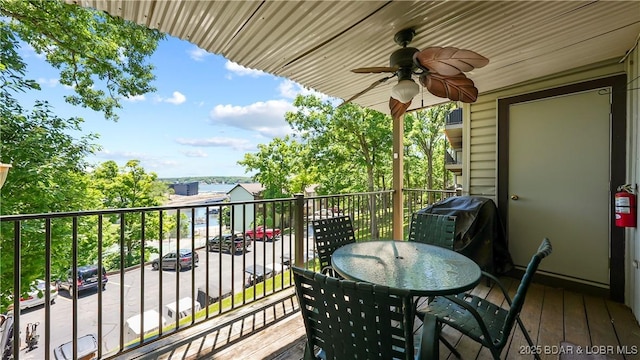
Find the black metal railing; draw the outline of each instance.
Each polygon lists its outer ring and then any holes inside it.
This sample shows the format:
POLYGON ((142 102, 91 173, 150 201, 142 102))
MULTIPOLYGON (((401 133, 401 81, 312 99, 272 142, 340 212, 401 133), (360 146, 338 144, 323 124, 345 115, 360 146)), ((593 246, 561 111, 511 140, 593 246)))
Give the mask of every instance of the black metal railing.
MULTIPOLYGON (((67 286, 68 290, 44 291, 42 305, 21 311, 21 295, 10 298, 13 308, 4 317, 13 322, 13 329, 25 329, 28 324, 39 324, 37 331, 41 336, 38 346, 29 351, 20 343, 25 341, 25 331, 13 340, 11 354, 16 358, 49 359, 67 343, 69 353, 77 355, 84 344, 76 339, 93 333, 97 340, 96 355, 100 358, 114 357, 205 321, 214 320, 221 315, 292 286, 292 276, 288 269, 293 263, 308 267, 315 267, 315 248, 310 220, 346 214, 353 219, 357 239, 392 239, 392 191, 291 198, 208 204, 58 213, 0 216, 0 230, 3 254, 12 254, 12 264, 2 263, 3 278, 13 277, 12 294, 28 294, 29 284, 38 277, 48 284, 67 286), (209 251, 208 240, 227 233, 241 240, 240 252, 236 252, 232 241, 228 252, 222 247, 224 236, 220 236, 219 250, 209 251), (96 276, 72 275, 84 271, 83 265, 96 265, 96 276), (172 259, 162 257, 184 248, 184 258, 172 259), (108 281, 102 286, 101 274, 104 268, 108 281), (80 292, 88 284, 94 286, 80 292)), ((442 198, 455 195, 455 191, 411 190, 404 190, 405 220, 414 211, 442 198)))
POLYGON ((462 108, 457 108, 448 113, 446 117, 446 125, 451 125, 462 124, 463 120, 462 112, 462 108))
POLYGON ((407 238, 408 231, 412 214, 417 211, 430 205, 449 197, 462 195, 460 190, 437 190, 415 189, 403 189, 403 197, 404 217, 403 232, 407 238))
POLYGON ((457 156, 449 151, 446 151, 445 154, 445 165, 458 165, 462 164, 461 160, 457 159, 457 156))

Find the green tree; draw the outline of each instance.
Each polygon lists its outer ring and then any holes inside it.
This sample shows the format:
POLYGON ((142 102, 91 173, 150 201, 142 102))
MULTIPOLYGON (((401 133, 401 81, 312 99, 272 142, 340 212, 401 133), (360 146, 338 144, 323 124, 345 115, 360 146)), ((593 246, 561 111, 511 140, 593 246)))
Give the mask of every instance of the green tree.
POLYGON ((303 142, 309 147, 309 151, 320 175, 321 190, 326 193, 336 193, 360 191, 370 191, 385 187, 383 174, 391 162, 392 124, 390 117, 379 112, 350 104, 335 108, 329 101, 323 102, 316 96, 298 96, 294 103, 298 110, 286 114, 286 119, 292 128, 297 131, 303 142))
MULTIPOLYGON (((65 97, 67 102, 102 112, 107 119, 117 119, 116 109, 121 107, 121 99, 155 91, 151 84, 155 77, 152 73, 153 66, 144 61, 156 50, 158 41, 164 38, 164 34, 116 17, 111 16, 104 12, 67 4, 61 1, 28 1, 0 0, 0 13, 3 17, 0 31, 11 33, 31 46, 36 53, 43 55, 52 66, 60 70, 60 83, 72 87, 76 93, 65 97)), ((6 42, 7 34, 0 35, 1 47, 16 47, 16 42, 6 42)))
MULTIPOLYGON (((87 164, 84 159, 97 148, 93 143, 96 137, 92 134, 74 138, 68 134, 79 130, 82 120, 78 118, 63 119, 54 115, 51 108, 46 102, 38 101, 28 111, 13 96, 15 92, 39 88, 36 83, 25 79, 26 66, 17 53, 17 41, 11 32, 4 31, 0 28, 0 133, 2 140, 0 144, 0 162, 13 164, 9 179, 3 187, 0 202, 0 215, 84 210, 97 206, 96 194, 90 191, 85 171, 87 164)), ((28 289, 29 284, 44 273, 45 227, 42 221, 22 221, 20 229, 22 260, 22 277, 23 289, 28 289)), ((14 227, 5 222, 0 231, 0 311, 9 303, 12 294, 14 253, 16 243, 14 239, 14 227)), ((67 240, 71 224, 59 220, 51 225, 52 251, 58 253, 69 253, 71 245, 67 240)), ((60 272, 67 265, 59 258, 52 258, 52 272, 60 272)))
POLYGON ((436 183, 436 179, 441 179, 445 176, 449 176, 444 167, 445 138, 443 132, 445 125, 446 115, 457 106, 451 102, 449 103, 430 107, 426 109, 408 113, 405 116, 405 124, 406 132, 405 139, 409 147, 407 147, 408 158, 410 159, 409 163, 412 167, 419 166, 420 172, 411 172, 425 175, 425 182, 421 182, 429 189, 440 188, 446 184, 440 183, 436 183), (436 159, 443 159, 437 163, 436 159), (443 177, 439 177, 440 173, 443 177))
MULTIPOLYGON (((320 176, 321 191, 334 194, 346 192, 373 191, 385 187, 385 179, 391 179, 390 173, 392 138, 392 122, 389 116, 376 111, 358 106, 350 103, 336 108, 328 101, 323 102, 316 96, 299 96, 293 101, 298 110, 286 113, 286 119, 290 125, 301 137, 303 141, 309 148, 313 163, 317 163, 317 172, 320 176)), ((381 207, 375 205, 376 198, 372 196, 368 205, 373 215, 370 219, 373 234, 377 234, 377 217, 373 210, 381 207)))
MULTIPOLYGON (((257 171, 254 179, 265 187, 263 197, 269 199, 290 196, 293 192, 301 190, 293 188, 292 178, 293 174, 299 173, 304 174, 305 170, 301 163, 304 156, 304 146, 287 136, 283 139, 275 138, 268 145, 258 144, 258 152, 254 153, 246 153, 243 159, 237 163, 244 166, 247 172, 253 170, 257 171)), ((303 178, 299 175, 298 179, 303 178)))
MULTIPOLYGON (((101 194, 104 207, 111 208, 128 208, 151 207, 162 205, 165 195, 168 190, 167 185, 158 179, 155 173, 147 173, 137 160, 130 160, 120 169, 114 161, 108 161, 101 164, 92 172, 92 183, 95 189, 101 194)), ((124 265, 129 266, 139 263, 141 252, 142 227, 143 223, 141 215, 136 212, 117 219, 111 219, 112 225, 106 246, 114 243, 119 237, 118 233, 121 225, 125 230, 124 242, 126 261, 124 265)), ((144 222, 145 238, 158 239, 161 235, 158 229, 158 212, 152 212, 145 215, 144 222)), ((112 264, 113 267, 121 264, 112 264)))
MULTIPOLYGON (((0 214, 43 213, 98 208, 99 194, 90 188, 84 158, 98 147, 92 143, 97 136, 91 134, 75 139, 68 134, 80 132, 83 120, 79 118, 64 119, 56 116, 50 105, 42 101, 27 105, 19 103, 15 97, 16 93, 39 90, 39 85, 26 77, 27 67, 18 51, 25 42, 60 72, 60 83, 71 86, 76 94, 65 98, 68 102, 103 112, 106 118, 116 119, 115 109, 120 108, 120 98, 138 95, 153 90, 149 83, 153 78, 152 67, 145 62, 163 35, 157 32, 110 16, 104 13, 55 1, 20 1, 0 0, 0 137, 0 162, 13 164, 12 169, 2 191, 0 214)), ((21 283, 25 292, 33 280, 44 275, 45 227, 41 221, 24 221, 21 225, 20 247, 23 260, 21 264, 21 283)), ((0 312, 6 306, 12 294, 14 254, 15 247, 13 227, 3 222, 0 241, 0 312)), ((57 254, 70 254, 72 225, 69 221, 55 220, 51 227, 52 251, 57 254)), ((91 220, 82 220, 76 225, 78 229, 79 262, 85 262, 95 255, 95 239, 86 236, 94 226, 91 220)), ((68 259, 57 256, 52 259, 52 270, 54 274, 65 271, 69 264, 68 259)))

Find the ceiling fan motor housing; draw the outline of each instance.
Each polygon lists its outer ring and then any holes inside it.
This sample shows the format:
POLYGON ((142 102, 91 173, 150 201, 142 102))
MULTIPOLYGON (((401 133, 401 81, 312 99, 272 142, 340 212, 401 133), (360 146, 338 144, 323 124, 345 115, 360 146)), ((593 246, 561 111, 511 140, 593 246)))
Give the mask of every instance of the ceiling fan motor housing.
POLYGON ((416 48, 410 47, 406 47, 397 50, 392 53, 390 57, 390 66, 399 68, 398 73, 399 80, 411 78, 411 75, 414 70, 418 70, 413 61, 413 55, 420 50, 416 48))

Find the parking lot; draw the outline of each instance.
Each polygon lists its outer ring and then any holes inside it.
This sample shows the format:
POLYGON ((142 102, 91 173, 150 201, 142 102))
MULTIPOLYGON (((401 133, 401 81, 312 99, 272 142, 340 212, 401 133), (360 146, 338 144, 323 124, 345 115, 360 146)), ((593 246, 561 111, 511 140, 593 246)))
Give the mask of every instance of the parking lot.
MULTIPOLYGON (((149 310, 155 310, 162 313, 165 305, 186 297, 197 299, 198 289, 215 289, 222 293, 243 291, 249 275, 243 270, 253 264, 281 263, 283 254, 287 257, 291 252, 289 235, 283 235, 280 239, 270 242, 254 241, 244 256, 240 253, 233 255, 226 252, 206 252, 203 241, 196 245, 200 263, 193 270, 188 268, 178 272, 174 270, 153 270, 150 264, 129 270, 124 273, 109 273, 106 289, 99 294, 97 290, 89 290, 78 295, 77 302, 77 337, 98 332, 99 313, 102 317, 101 321, 103 341, 102 346, 103 354, 120 349, 121 343, 126 343, 126 328, 122 326, 128 318, 149 310)), ((50 308, 50 348, 52 360, 54 348, 72 340, 73 318, 73 301, 65 290, 60 290, 56 301, 50 308)), ((20 322, 22 342, 24 342, 25 328, 29 323, 39 323, 37 330, 39 334, 45 334, 45 308, 40 306, 22 311, 20 322)), ((38 347, 28 352, 22 344, 21 359, 44 359, 45 339, 41 335, 38 347)), ((175 244, 163 243, 163 248, 169 251, 176 248, 175 244)), ((190 247, 190 241, 180 247, 190 247)))

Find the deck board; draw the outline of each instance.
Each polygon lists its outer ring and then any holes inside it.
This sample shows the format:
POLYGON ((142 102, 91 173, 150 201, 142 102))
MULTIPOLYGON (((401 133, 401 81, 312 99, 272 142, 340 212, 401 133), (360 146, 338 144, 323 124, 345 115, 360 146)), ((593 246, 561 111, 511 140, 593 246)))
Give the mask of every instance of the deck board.
MULTIPOLYGON (((544 288, 537 284, 531 284, 529 288, 527 296, 520 317, 532 340, 536 343, 539 330, 539 326, 543 305, 542 301, 544 293, 544 288)), ((512 331, 510 341, 508 345, 506 356, 503 350, 503 355, 507 359, 521 359, 529 346, 519 326, 512 331)), ((513 280, 509 290, 509 294, 512 298, 516 293, 519 282, 513 280)))
POLYGON ((541 356, 543 360, 557 359, 557 354, 553 354, 553 348, 547 348, 547 347, 559 345, 559 340, 564 340, 563 321, 563 292, 559 291, 545 291, 544 302, 540 323, 546 325, 540 328, 538 339, 538 345, 544 346, 541 356))
POLYGON ((589 344, 589 336, 588 325, 583 297, 581 295, 574 292, 567 291, 563 293, 565 297, 564 306, 564 321, 565 329, 564 340, 573 344, 589 344))
MULTIPOLYGON (((585 305, 587 309, 587 317, 589 324, 589 328, 591 339, 591 344, 577 344, 580 345, 590 345, 591 347, 606 346, 615 346, 620 345, 616 337, 611 318, 607 309, 605 299, 591 296, 585 296, 585 305)), ((617 354, 612 354, 608 353, 607 357, 615 359, 624 359, 624 356, 617 354)), ((600 352, 597 350, 593 352, 600 352)))
MULTIPOLYGON (((608 346, 614 351, 606 354, 608 359, 640 359, 640 326, 628 307, 605 299, 534 283, 529 289, 521 317, 535 344, 556 351, 561 342, 565 341, 582 346, 608 346), (626 354, 616 353, 626 349, 626 354)), ((300 312, 286 316, 280 321, 273 320, 290 310, 291 305, 278 304, 257 313, 251 318, 243 318, 241 324, 196 338, 189 343, 161 356, 151 355, 155 358, 174 359, 212 359, 221 360, 244 359, 287 360, 301 360, 304 350, 305 332, 300 312), (243 339, 237 339, 240 333, 253 333, 243 339)), ((444 327, 443 334, 462 354, 462 359, 469 360, 492 359, 490 352, 452 328, 444 327)), ((521 353, 521 347, 527 344, 519 328, 512 332, 510 341, 500 357, 508 359, 534 359, 521 353)), ((497 286, 488 287, 483 280, 471 293, 507 307, 501 292, 497 286)), ((501 278, 512 296, 519 282, 510 278, 501 278)), ((442 344, 440 359, 456 359, 442 344)), ((558 359, 558 353, 546 353, 542 357, 548 359, 558 359)), ((417 319, 416 326, 418 337, 421 325, 417 319)))
POLYGON ((635 319, 630 309, 622 304, 607 300, 606 305, 609 311, 615 331, 619 342, 622 346, 621 352, 625 354, 625 359, 640 359, 640 332, 640 328, 636 326, 635 319))

